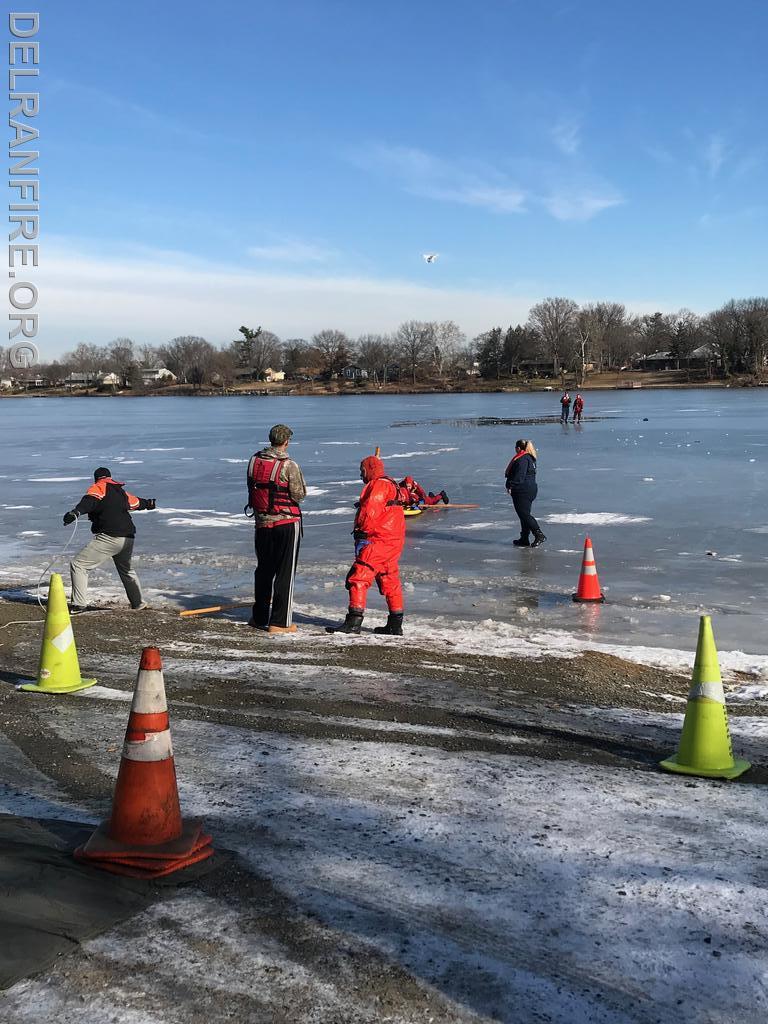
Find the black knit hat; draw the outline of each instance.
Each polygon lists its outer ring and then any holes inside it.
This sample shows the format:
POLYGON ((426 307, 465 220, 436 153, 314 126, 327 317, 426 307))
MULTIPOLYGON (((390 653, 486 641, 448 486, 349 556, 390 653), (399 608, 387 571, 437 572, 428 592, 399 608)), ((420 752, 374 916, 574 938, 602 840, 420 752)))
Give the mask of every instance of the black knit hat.
POLYGON ((111 478, 111 472, 108 468, 104 467, 98 467, 94 472, 94 481, 96 482, 104 478, 111 478))

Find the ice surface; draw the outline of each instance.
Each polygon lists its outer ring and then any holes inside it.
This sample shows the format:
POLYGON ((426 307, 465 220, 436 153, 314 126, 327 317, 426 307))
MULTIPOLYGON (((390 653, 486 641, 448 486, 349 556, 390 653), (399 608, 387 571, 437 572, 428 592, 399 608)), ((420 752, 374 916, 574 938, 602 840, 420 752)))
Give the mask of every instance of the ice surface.
MULTIPOLYGON (((273 422, 289 422, 299 443, 294 451, 310 487, 296 588, 298 607, 329 581, 337 587, 339 607, 344 600, 343 580, 352 558, 351 529, 360 455, 381 445, 398 480, 409 471, 428 490, 446 490, 454 502, 479 503, 477 511, 443 509, 409 520, 401 574, 408 585, 408 614, 471 624, 488 619, 511 626, 524 614, 533 627, 624 647, 692 649, 699 615, 711 612, 720 649, 768 654, 763 612, 768 605, 768 518, 765 511, 768 469, 762 456, 753 464, 732 454, 768 445, 767 394, 753 390, 715 389, 696 393, 696 402, 684 402, 687 392, 589 393, 583 425, 477 426, 478 417, 539 417, 558 413, 556 394, 276 398, 260 405, 248 398, 131 399, 131 431, 105 421, 97 403, 71 398, 1 403, 2 424, 15 440, 2 454, 3 497, 4 507, 0 582, 23 581, 22 569, 37 574, 62 545, 61 515, 81 496, 84 478, 55 475, 67 459, 85 453, 95 466, 121 457, 125 466, 140 447, 144 462, 133 466, 128 485, 133 493, 158 497, 159 509, 137 518, 136 565, 145 587, 172 601, 174 592, 248 595, 252 584, 253 544, 242 509, 247 498, 241 465, 221 459, 245 460, 262 445, 273 422), (539 451, 539 495, 532 510, 545 527, 548 543, 534 551, 512 548, 520 527, 504 486, 504 470, 520 432, 531 435, 539 451), (600 583, 609 600, 602 608, 573 605, 585 532, 594 544, 600 583), (30 456, 42 451, 50 462, 32 483, 27 478, 30 456), (66 436, 56 428, 66 418, 66 436)), ((94 575, 94 597, 115 578, 110 569, 94 575)), ((67 572, 66 555, 53 568, 67 572)), ((88 536, 82 527, 74 547, 88 536)))

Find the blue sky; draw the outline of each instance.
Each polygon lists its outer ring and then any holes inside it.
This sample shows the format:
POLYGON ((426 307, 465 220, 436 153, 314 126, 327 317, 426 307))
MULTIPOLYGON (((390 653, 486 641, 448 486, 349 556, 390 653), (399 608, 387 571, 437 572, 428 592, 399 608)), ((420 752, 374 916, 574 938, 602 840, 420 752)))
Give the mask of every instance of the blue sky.
POLYGON ((40 282, 43 349, 51 355, 84 340, 103 343, 120 334, 158 343, 180 333, 200 333, 217 343, 231 339, 241 323, 260 323, 286 338, 333 325, 354 333, 392 329, 405 318, 455 318, 470 335, 495 323, 523 320, 530 304, 547 295, 622 301, 638 312, 686 307, 705 313, 730 297, 765 293, 768 213, 765 60, 768 9, 753 2, 506 2, 287 0, 281 3, 57 3, 40 4, 42 223, 40 282), (426 266, 421 253, 439 252, 438 262, 426 266))

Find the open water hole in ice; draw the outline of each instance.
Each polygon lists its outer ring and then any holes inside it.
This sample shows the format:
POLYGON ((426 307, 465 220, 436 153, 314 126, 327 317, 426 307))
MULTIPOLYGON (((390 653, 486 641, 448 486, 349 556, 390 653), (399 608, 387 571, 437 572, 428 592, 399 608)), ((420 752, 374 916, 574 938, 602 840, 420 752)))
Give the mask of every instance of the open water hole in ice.
MULTIPOLYGON (((253 529, 243 516, 245 463, 275 422, 288 422, 295 432, 290 454, 302 465, 309 487, 296 598, 337 614, 345 607, 344 576, 350 560, 353 505, 359 494, 358 461, 379 445, 391 476, 413 475, 428 490, 447 490, 452 501, 479 503, 477 511, 445 510, 410 519, 402 567, 408 611, 469 621, 487 619, 588 634, 601 640, 666 647, 692 647, 698 613, 713 612, 720 647, 768 653, 764 614, 768 599, 768 396, 763 390, 700 390, 587 392, 584 424, 477 424, 478 418, 535 419, 558 416, 558 392, 538 394, 295 397, 11 399, 0 402, 4 443, 0 466, 2 581, 31 581, 68 536, 60 517, 84 493, 96 465, 105 465, 136 494, 158 497, 158 512, 137 515, 137 567, 151 599, 187 606, 213 598, 248 598, 253 572, 253 529), (532 437, 539 451, 539 496, 533 508, 549 540, 535 552, 512 547, 518 524, 504 485, 504 469, 519 437, 532 437), (584 537, 591 535, 607 604, 598 607, 573 605, 584 537)), ((94 577, 95 587, 114 582, 111 569, 94 577)), ((74 547, 86 540, 82 524, 74 547)), ((66 557, 54 567, 66 572, 66 557)))

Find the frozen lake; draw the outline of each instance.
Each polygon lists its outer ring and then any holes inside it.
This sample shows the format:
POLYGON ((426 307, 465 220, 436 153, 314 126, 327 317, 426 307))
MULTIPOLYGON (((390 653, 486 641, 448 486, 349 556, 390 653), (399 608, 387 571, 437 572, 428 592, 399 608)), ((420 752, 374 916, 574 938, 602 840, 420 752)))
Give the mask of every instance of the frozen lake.
MULTIPOLYGON (((402 565, 408 612, 446 627, 453 622, 509 625, 520 631, 553 630, 614 644, 690 649, 695 643, 697 615, 711 611, 720 649, 768 654, 765 625, 768 602, 768 394, 760 390, 586 392, 586 421, 580 428, 556 423, 528 426, 477 424, 476 419, 557 416, 558 392, 538 394, 289 398, 24 399, 0 401, 4 445, 0 468, 0 503, 3 525, 1 582, 29 585, 70 534, 60 521, 88 486, 94 467, 104 464, 137 495, 158 497, 158 512, 138 515, 137 567, 150 600, 182 607, 250 596, 253 565, 252 525, 243 517, 245 463, 275 422, 287 422, 296 432, 290 452, 302 466, 309 486, 296 610, 337 615, 347 606, 343 580, 352 556, 351 527, 360 459, 380 445, 389 473, 399 479, 409 472, 429 490, 446 489, 454 502, 478 502, 478 512, 446 510, 411 519, 402 565), (539 451, 539 499, 533 508, 549 539, 536 552, 511 547, 519 526, 504 486, 504 469, 520 436, 532 438, 539 451), (607 604, 599 607, 572 604, 585 534, 591 535, 607 604)), ((119 594, 112 569, 94 576, 94 601, 119 594)), ((368 606, 381 618, 382 600, 373 593, 368 606)), ((81 523, 73 549, 85 542, 86 530, 81 523)), ((66 572, 67 557, 54 566, 66 572)))

